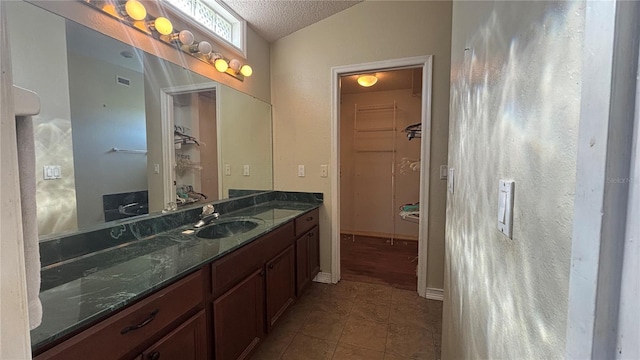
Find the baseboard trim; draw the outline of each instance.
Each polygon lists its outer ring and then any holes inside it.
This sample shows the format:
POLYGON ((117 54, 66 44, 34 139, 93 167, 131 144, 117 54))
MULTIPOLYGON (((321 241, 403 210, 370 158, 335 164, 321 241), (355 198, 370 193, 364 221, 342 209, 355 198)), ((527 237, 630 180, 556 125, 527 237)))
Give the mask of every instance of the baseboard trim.
POLYGON ((426 291, 426 296, 424 296, 428 299, 434 300, 443 301, 443 289, 431 288, 427 288, 426 291))
POLYGON ((332 282, 332 274, 330 273, 323 272, 319 272, 313 280, 315 282, 323 283, 327 284, 331 284, 332 282))

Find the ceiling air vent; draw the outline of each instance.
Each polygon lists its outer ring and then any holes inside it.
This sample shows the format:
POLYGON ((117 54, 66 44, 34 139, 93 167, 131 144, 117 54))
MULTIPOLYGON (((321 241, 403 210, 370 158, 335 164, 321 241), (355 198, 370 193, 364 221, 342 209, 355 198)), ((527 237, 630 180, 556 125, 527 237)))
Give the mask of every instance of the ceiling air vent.
POLYGON ((131 80, 123 77, 121 76, 116 76, 116 83, 122 85, 126 86, 130 86, 131 80))

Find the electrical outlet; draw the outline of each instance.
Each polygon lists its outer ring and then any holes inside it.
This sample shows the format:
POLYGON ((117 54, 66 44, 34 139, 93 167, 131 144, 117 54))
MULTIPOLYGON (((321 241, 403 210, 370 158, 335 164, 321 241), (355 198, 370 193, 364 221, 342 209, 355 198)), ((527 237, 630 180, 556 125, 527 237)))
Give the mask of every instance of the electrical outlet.
POLYGON ((321 177, 325 178, 328 177, 328 165, 321 165, 321 177))
POLYGON ((154 172, 155 174, 159 174, 160 172, 160 168, 159 164, 154 164, 154 172))
POLYGON ((250 174, 250 165, 243 165, 243 176, 249 176, 250 174))
POLYGON ((59 165, 45 165, 43 168, 43 176, 44 180, 48 180, 59 179, 62 177, 61 170, 61 166, 59 165))
POLYGON ((225 176, 230 176, 231 174, 231 168, 230 164, 225 164, 224 168, 224 172, 225 176))
POLYGON ((298 165, 298 177, 304 177, 305 175, 305 166, 303 165, 298 165))

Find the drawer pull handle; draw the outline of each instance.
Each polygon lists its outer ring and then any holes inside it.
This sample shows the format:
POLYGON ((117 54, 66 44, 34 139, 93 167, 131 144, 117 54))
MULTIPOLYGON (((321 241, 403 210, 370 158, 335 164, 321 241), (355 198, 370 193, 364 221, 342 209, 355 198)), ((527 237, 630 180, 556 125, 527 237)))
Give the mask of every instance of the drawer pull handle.
POLYGON ((159 360, 160 358, 160 353, 157 351, 155 351, 151 353, 146 357, 150 360, 159 360))
POLYGON ((312 218, 314 217, 310 216, 306 218, 306 221, 311 221, 314 219, 312 218))
POLYGON ((150 323, 154 320, 159 311, 159 309, 155 309, 149 316, 149 317, 139 324, 126 327, 125 328, 121 330, 121 334, 123 335, 131 331, 133 331, 141 328, 144 327, 150 323))
POLYGON ((314 235, 313 231, 312 233, 311 231, 308 235, 308 237, 313 237, 314 235))

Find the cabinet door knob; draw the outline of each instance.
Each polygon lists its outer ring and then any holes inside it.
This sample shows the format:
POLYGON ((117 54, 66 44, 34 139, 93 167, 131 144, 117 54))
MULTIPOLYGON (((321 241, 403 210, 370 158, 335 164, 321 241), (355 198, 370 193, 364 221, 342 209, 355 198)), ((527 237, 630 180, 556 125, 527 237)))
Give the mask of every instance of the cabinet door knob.
POLYGON ((265 275, 265 271, 263 270, 258 274, 262 277, 265 275))
POLYGON ((269 269, 273 269, 274 267, 274 265, 273 264, 269 264, 268 267, 269 269))
POLYGON ((308 235, 308 237, 313 237, 314 235, 313 231, 312 233, 311 231, 308 235))
POLYGON ((159 309, 155 309, 149 316, 149 317, 139 324, 126 327, 125 328, 121 330, 121 334, 123 335, 131 331, 137 330, 143 327, 144 327, 150 323, 154 320, 159 311, 159 309))
POLYGON ((151 352, 153 353, 148 354, 147 358, 150 360, 159 360, 160 358, 160 353, 157 351, 151 352))

